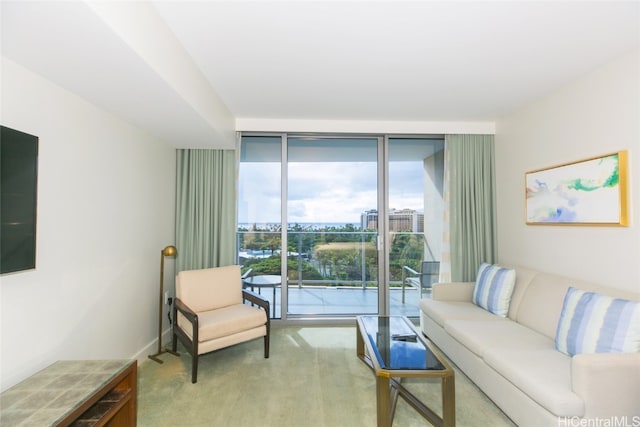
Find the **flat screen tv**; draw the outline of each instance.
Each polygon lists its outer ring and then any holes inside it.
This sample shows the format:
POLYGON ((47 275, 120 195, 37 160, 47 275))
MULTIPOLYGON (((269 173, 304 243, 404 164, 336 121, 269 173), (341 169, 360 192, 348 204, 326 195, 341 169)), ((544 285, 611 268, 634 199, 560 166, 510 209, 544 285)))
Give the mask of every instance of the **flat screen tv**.
POLYGON ((0 126, 0 256, 0 273, 8 273, 31 269, 35 269, 36 253, 37 178, 38 152, 38 137, 2 126, 0 126))

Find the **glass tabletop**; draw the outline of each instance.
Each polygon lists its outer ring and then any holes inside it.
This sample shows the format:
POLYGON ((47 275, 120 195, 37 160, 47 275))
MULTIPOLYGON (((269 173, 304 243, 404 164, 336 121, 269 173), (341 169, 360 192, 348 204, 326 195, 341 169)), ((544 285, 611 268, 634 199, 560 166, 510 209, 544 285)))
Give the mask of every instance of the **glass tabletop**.
POLYGON ((417 334, 415 330, 406 317, 402 316, 359 316, 366 333, 366 337, 370 342, 378 362, 381 368, 391 370, 445 370, 446 368, 417 334))
POLYGON ((257 275, 251 276, 242 280, 246 285, 259 287, 264 286, 271 287, 281 285, 282 279, 280 275, 257 275))

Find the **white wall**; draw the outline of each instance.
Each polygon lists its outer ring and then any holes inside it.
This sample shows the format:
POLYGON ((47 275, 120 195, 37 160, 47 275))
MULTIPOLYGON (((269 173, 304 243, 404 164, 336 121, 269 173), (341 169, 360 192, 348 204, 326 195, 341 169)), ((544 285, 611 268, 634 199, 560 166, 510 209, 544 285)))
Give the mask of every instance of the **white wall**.
POLYGON ((464 133, 491 134, 495 133, 495 122, 445 122, 423 121, 379 121, 357 120, 325 120, 311 119, 307 120, 295 119, 271 119, 249 118, 236 118, 236 127, 237 131, 252 132, 286 132, 293 133, 297 132, 338 133, 361 133, 368 134, 372 133, 387 134, 445 134, 464 133))
MULTIPOLYGON (((175 149, 12 62, 2 58, 2 125, 39 136, 37 257, 35 270, 3 275, 0 286, 1 347, 0 352, 0 384, 2 391, 58 359, 101 359, 145 357, 156 350, 160 250, 174 240, 175 149)), ((173 261, 167 258, 166 284, 172 289, 173 261)))
POLYGON ((624 289, 640 291, 640 213, 638 196, 640 188, 640 54, 637 50, 598 69, 549 96, 498 121, 496 127, 496 146, 499 260, 503 263, 517 264, 624 289), (524 172, 613 152, 628 149, 629 169, 630 227, 525 226, 524 172))

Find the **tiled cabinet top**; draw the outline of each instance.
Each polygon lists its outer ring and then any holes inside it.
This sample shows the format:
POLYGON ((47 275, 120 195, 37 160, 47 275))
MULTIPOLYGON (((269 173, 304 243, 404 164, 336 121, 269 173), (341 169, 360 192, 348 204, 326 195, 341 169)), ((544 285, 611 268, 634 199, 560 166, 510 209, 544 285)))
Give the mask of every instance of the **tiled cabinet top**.
POLYGON ((132 360, 85 360, 81 361, 58 361, 20 383, 0 394, 0 426, 50 426, 59 424, 77 410, 132 364, 132 360))

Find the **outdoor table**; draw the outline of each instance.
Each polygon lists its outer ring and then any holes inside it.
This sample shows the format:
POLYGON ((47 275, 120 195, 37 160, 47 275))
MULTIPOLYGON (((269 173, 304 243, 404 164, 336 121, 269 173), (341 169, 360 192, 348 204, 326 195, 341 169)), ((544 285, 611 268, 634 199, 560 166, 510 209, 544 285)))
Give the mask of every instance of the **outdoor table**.
POLYGON ((259 293, 261 288, 273 288, 273 311, 272 318, 275 318, 276 308, 276 288, 282 284, 282 279, 280 275, 255 275, 243 279, 243 287, 249 287, 253 292, 256 287, 259 293))

